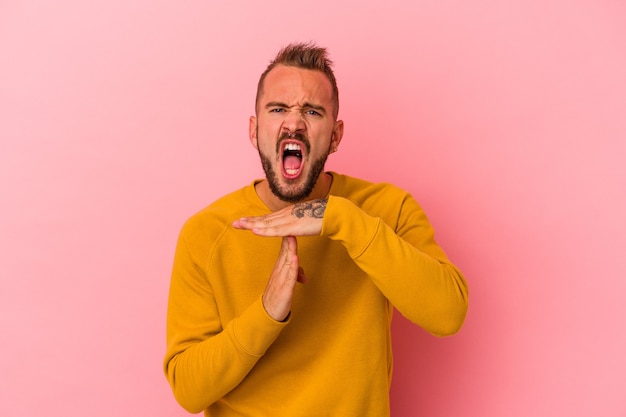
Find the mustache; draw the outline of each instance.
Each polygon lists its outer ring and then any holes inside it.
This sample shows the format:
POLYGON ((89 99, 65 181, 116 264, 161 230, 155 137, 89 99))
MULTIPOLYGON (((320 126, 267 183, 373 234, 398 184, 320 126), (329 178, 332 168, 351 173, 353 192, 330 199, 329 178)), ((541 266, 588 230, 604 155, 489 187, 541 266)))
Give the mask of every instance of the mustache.
POLYGON ((292 133, 290 132, 283 132, 279 138, 276 148, 276 152, 279 153, 281 148, 281 144, 288 139, 295 139, 299 141, 304 144, 305 148, 306 148, 307 154, 310 153, 310 143, 307 137, 303 133, 299 132, 292 133))

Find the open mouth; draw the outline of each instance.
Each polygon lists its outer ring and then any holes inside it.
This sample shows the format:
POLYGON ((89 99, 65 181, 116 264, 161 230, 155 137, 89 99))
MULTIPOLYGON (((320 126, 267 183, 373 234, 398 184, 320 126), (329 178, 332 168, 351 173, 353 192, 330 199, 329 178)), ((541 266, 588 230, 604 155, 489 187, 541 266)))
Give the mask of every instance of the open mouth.
POLYGON ((288 178, 294 178, 298 177, 301 171, 303 155, 302 154, 302 148, 300 144, 295 142, 288 142, 283 145, 282 163, 283 169, 283 175, 288 178))

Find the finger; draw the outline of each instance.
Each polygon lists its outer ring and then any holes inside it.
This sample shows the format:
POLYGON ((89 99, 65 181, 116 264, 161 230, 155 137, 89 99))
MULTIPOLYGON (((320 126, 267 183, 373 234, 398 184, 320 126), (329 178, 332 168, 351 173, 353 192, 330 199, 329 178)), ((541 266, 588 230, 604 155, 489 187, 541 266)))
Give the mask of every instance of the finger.
POLYGON ((277 260, 277 264, 281 266, 281 267, 288 263, 290 263, 289 259, 291 250, 290 247, 290 243, 288 237, 283 237, 281 241, 281 247, 279 253, 278 259, 277 260))
POLYGON ((292 236, 288 236, 282 239, 288 243, 288 253, 289 259, 285 262, 285 266, 288 266, 288 271, 286 271, 289 275, 290 281, 294 280, 303 284, 307 283, 308 279, 305 274, 303 268, 299 264, 299 260, 297 254, 297 241, 296 237, 292 236))
POLYGON ((298 271, 297 282, 299 282, 303 284, 305 284, 308 282, 308 278, 306 276, 302 267, 298 267, 298 271))
POLYGON ((292 285, 298 280, 300 267, 297 252, 297 239, 293 236, 287 236, 282 239, 286 246, 286 250, 285 255, 283 262, 283 266, 284 268, 283 273, 287 275, 285 275, 285 281, 289 282, 290 285, 292 285))
POLYGON ((277 320, 283 320, 289 313, 293 296, 295 285, 298 279, 299 271, 297 252, 297 243, 295 237, 291 236, 282 238, 280 251, 276 263, 265 290, 262 298, 264 307, 270 316, 277 320))
POLYGON ((266 234, 280 235, 280 231, 286 226, 293 223, 296 220, 292 218, 276 217, 258 217, 256 218, 243 218, 236 220, 232 223, 233 227, 240 229, 244 229, 266 234))
POLYGON ((282 238, 286 246, 286 260, 289 264, 296 263, 297 265, 297 239, 293 236, 286 236, 282 238))
POLYGON ((281 234, 278 234, 279 227, 284 223, 278 221, 274 219, 267 219, 263 217, 249 218, 244 217, 236 220, 232 222, 232 226, 237 229, 245 230, 249 230, 254 232, 258 234, 265 234, 277 236, 281 234))
MULTIPOLYGON (((290 241, 289 237, 283 237, 281 241, 281 245, 277 259, 275 265, 274 270, 277 275, 277 279, 281 281, 286 281, 289 277, 291 266, 294 262, 293 256, 297 254, 296 249, 293 242, 290 241)), ((298 260, 295 260, 296 265, 298 260)))
POLYGON ((288 286, 293 287, 295 283, 299 277, 299 272, 298 259, 296 255, 291 255, 286 259, 284 263, 281 271, 283 282, 288 286))
POLYGON ((247 221, 243 223, 239 222, 233 224, 236 228, 248 230, 259 236, 274 237, 281 237, 298 234, 292 232, 294 229, 294 224, 283 223, 279 224, 278 222, 274 223, 270 221, 247 221))
POLYGON ((288 236, 311 236, 320 234, 322 227, 322 219, 310 219, 312 218, 300 219, 292 215, 289 219, 279 218, 275 220, 269 219, 265 219, 261 222, 253 222, 247 221, 244 228, 251 231, 256 235, 269 237, 288 236))
POLYGON ((287 208, 261 216, 253 216, 243 217, 234 221, 233 226, 237 228, 245 229, 264 228, 276 227, 294 221, 294 217, 291 213, 291 207, 287 207, 287 208))

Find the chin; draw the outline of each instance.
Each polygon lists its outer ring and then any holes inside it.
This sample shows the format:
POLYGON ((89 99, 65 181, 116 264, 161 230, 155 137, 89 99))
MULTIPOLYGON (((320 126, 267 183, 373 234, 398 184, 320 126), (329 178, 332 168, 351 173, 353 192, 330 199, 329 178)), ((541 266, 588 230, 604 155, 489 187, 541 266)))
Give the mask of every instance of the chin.
MULTIPOLYGON (((294 190, 276 189, 272 189, 272 192, 281 200, 285 202, 294 203, 299 202, 306 199, 311 195, 312 189, 304 188, 300 187, 299 189, 294 190)), ((270 188, 272 188, 271 183, 270 184, 270 188)))
POLYGON ((263 168, 271 191, 274 195, 284 202, 293 203, 299 202, 308 199, 312 193, 320 176, 324 171, 324 167, 327 155, 325 155, 309 166, 307 171, 303 170, 297 178, 290 179, 283 176, 282 169, 276 171, 270 159, 266 157, 259 151, 263 168))

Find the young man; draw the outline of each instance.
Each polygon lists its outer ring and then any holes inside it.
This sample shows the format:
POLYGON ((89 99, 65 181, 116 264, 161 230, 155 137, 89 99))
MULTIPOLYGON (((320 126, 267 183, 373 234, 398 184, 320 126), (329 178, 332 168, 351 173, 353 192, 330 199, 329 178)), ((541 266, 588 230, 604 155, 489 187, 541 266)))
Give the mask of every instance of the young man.
POLYGON ((432 334, 443 336, 457 333, 466 315, 468 294, 466 282, 434 240, 432 228, 420 207, 409 194, 390 184, 376 184, 323 170, 327 156, 338 149, 343 133, 343 121, 337 120, 339 100, 336 82, 325 49, 307 44, 292 44, 281 50, 259 80, 255 116, 250 118, 250 141, 259 153, 266 177, 222 198, 194 216, 184 225, 177 247, 172 275, 167 324, 167 351, 163 367, 178 402, 191 413, 204 410, 205 416, 343 416, 388 416, 392 361, 390 326, 393 308, 432 334))

